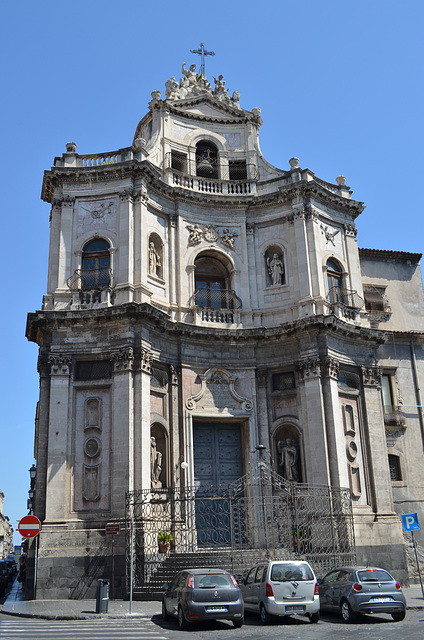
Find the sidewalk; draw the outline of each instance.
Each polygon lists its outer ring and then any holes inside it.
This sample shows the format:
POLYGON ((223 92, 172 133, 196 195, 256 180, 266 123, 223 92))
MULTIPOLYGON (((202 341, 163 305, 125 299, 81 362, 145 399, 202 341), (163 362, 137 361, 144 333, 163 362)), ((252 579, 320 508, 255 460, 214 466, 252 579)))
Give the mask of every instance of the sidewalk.
MULTIPOLYGON (((110 600, 108 604, 108 613, 96 613, 96 600, 24 600, 19 584, 16 579, 0 613, 11 615, 49 619, 61 619, 74 620, 83 619, 137 617, 150 619, 155 615, 161 615, 161 603, 157 601, 133 601, 132 610, 130 614, 130 602, 121 600, 110 600)), ((407 609, 417 609, 424 610, 424 603, 420 583, 403 589, 407 602, 407 609)))
POLYGON ((146 618, 150 619, 155 615, 161 615, 161 603, 157 601, 132 601, 132 610, 130 614, 130 602, 122 600, 108 600, 108 613, 96 613, 96 600, 25 600, 20 584, 15 580, 10 592, 4 603, 1 613, 16 616, 63 620, 74 620, 103 618, 146 618))

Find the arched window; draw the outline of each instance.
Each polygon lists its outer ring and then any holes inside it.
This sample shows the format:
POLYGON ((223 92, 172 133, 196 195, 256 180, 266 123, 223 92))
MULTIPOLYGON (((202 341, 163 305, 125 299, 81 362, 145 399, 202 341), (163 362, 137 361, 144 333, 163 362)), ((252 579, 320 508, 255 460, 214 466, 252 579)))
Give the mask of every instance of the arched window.
POLYGON ((96 238, 87 242, 84 246, 82 256, 82 275, 83 289, 103 289, 108 287, 110 283, 110 255, 109 251, 110 247, 109 243, 104 239, 100 238, 96 238))
POLYGON ((196 302, 197 306, 215 309, 226 308, 233 308, 230 306, 232 298, 227 295, 229 280, 227 269, 220 260, 211 256, 204 256, 196 259, 195 264, 195 276, 196 302))
POLYGON ((329 302, 332 304, 339 302, 342 302, 342 272, 340 267, 338 263, 333 259, 329 259, 326 264, 327 268, 327 277, 329 297, 329 302))
POLYGON ((200 177, 211 178, 218 178, 218 152, 216 147, 212 142, 202 141, 196 144, 196 175, 200 177))

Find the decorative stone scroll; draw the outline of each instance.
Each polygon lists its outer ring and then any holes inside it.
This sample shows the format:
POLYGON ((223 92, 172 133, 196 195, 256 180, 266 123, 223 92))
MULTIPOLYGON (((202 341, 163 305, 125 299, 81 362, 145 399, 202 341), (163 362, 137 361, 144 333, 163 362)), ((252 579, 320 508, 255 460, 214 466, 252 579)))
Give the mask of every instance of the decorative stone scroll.
POLYGON ((111 359, 114 364, 114 371, 130 370, 132 365, 133 357, 134 356, 132 347, 127 347, 119 350, 119 351, 111 353, 111 359))
POLYGON ((310 357, 305 360, 298 363, 297 368, 300 381, 304 381, 309 378, 319 377, 321 373, 320 368, 321 363, 319 357, 310 357))
POLYGON ((333 357, 329 356, 321 359, 321 363, 322 375, 337 380, 340 366, 340 362, 333 357))
POLYGON ((188 242, 189 246, 195 246, 199 244, 204 240, 211 243, 217 242, 219 240, 225 246, 231 249, 234 249, 235 238, 239 236, 237 233, 228 229, 230 228, 224 228, 221 233, 216 225, 210 224, 203 225, 203 230, 198 223, 192 225, 188 225, 186 227, 189 231, 189 237, 188 242))
POLYGON ((51 374, 58 375, 70 375, 70 366, 72 362, 72 357, 70 356, 59 354, 50 354, 48 357, 48 362, 51 366, 51 374))
POLYGON ((367 367, 363 366, 361 369, 363 381, 363 386, 372 386, 376 387, 380 386, 381 382, 382 370, 380 367, 374 366, 367 367))
POLYGON ((201 382, 201 389, 198 394, 190 397, 186 400, 186 406, 188 410, 203 409, 225 411, 240 411, 249 412, 253 410, 253 402, 250 400, 239 395, 235 389, 235 384, 237 377, 231 375, 228 371, 218 368, 211 368, 204 373, 199 375, 201 382))
POLYGON ((146 373, 151 374, 152 372, 153 357, 151 352, 147 349, 146 348, 142 348, 141 353, 141 369, 146 373))

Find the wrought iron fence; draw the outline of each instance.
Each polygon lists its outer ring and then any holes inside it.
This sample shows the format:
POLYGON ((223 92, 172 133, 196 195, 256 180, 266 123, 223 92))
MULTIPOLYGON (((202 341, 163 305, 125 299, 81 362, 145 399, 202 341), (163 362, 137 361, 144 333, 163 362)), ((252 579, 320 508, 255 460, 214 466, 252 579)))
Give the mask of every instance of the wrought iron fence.
POLYGON ((230 310, 242 308, 242 301, 236 294, 234 290, 226 289, 199 288, 195 290, 189 302, 190 306, 194 305, 198 307, 210 309, 210 310, 225 309, 230 310))
POLYGON ((67 280, 67 285, 71 291, 99 290, 112 289, 115 287, 115 279, 110 268, 106 267, 93 269, 77 269, 67 280))
POLYGON ((364 299, 358 294, 356 290, 352 290, 341 287, 332 287, 329 292, 327 299, 330 304, 338 304, 348 308, 353 309, 359 311, 363 307, 364 303, 364 299))
POLYGON ((223 487, 199 487, 156 489, 129 492, 126 497, 126 521, 127 586, 129 591, 131 582, 133 591, 153 594, 161 589, 162 584, 169 581, 176 571, 189 566, 214 566, 225 568, 238 577, 244 574, 251 564, 266 558, 287 559, 295 557, 307 559, 319 575, 336 565, 347 565, 355 563, 355 548, 350 489, 288 483, 260 464, 257 469, 234 484, 223 487))

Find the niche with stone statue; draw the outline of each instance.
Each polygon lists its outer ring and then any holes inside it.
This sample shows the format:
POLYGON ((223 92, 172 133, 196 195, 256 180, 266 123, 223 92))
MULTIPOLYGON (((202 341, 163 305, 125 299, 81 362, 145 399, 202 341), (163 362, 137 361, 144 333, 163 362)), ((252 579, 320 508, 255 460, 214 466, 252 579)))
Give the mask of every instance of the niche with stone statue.
POLYGON ((275 286, 280 286, 286 284, 286 279, 283 250, 277 246, 271 246, 267 248, 264 256, 265 260, 266 282, 266 287, 275 286))
POLYGON ((156 277, 163 280, 163 245, 161 240, 159 236, 155 233, 151 233, 148 239, 148 272, 150 276, 156 277))
POLYGON ((279 428, 274 437, 274 455, 277 462, 276 467, 277 473, 287 481, 297 483, 302 481, 302 477, 300 453, 300 438, 297 429, 291 425, 286 425, 279 428))
POLYGON ((167 486, 166 477, 166 438, 162 426, 158 424, 153 424, 151 427, 151 435, 150 442, 151 448, 150 452, 151 472, 151 487, 155 489, 160 489, 167 486))

